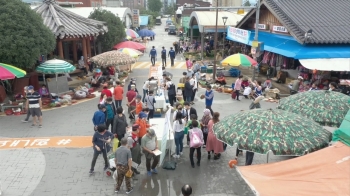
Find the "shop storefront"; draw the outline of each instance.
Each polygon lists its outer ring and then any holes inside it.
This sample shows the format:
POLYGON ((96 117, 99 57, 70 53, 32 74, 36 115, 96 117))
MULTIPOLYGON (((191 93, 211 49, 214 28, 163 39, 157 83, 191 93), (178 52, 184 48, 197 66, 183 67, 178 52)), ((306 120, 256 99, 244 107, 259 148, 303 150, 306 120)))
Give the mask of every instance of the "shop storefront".
MULTIPOLYGON (((338 83, 343 79, 350 79, 350 39, 344 42, 344 37, 347 33, 341 31, 342 29, 321 28, 315 25, 317 21, 308 20, 302 21, 304 26, 291 25, 290 21, 299 21, 301 16, 297 16, 288 12, 279 12, 280 7, 284 5, 284 1, 278 2, 275 0, 264 0, 261 4, 258 39, 261 46, 258 59, 261 72, 267 74, 283 83, 288 83, 291 78, 303 77, 305 82, 300 91, 308 89, 312 83, 317 84, 319 88, 327 88, 328 84, 333 81, 338 83), (302 32, 302 28, 307 29, 302 32), (278 4, 279 7, 273 6, 278 4)), ((227 39, 232 41, 238 43, 240 47, 239 51, 243 53, 252 55, 256 50, 251 49, 255 35, 255 10, 251 10, 234 28, 230 26, 227 30, 227 39)), ((342 6, 340 5, 331 5, 327 4, 326 6, 342 6)), ((288 3, 290 10, 298 8, 291 8, 288 3)), ((320 21, 327 21, 320 18, 320 21)), ((311 12, 315 8, 310 8, 311 12)), ((313 6, 309 4, 304 6, 313 6)), ((330 24, 322 24, 326 26, 330 24)), ((294 6, 301 6, 299 4, 294 6)))

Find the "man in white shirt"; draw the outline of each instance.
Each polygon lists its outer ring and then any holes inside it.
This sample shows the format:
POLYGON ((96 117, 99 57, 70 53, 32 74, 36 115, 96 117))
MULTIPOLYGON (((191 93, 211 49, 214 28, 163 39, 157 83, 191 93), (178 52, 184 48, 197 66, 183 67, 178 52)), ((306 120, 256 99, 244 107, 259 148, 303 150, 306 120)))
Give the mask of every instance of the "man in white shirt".
POLYGON ((198 82, 195 74, 192 74, 192 78, 190 79, 190 83, 193 87, 193 91, 191 99, 191 103, 193 106, 194 102, 194 98, 198 88, 198 82))

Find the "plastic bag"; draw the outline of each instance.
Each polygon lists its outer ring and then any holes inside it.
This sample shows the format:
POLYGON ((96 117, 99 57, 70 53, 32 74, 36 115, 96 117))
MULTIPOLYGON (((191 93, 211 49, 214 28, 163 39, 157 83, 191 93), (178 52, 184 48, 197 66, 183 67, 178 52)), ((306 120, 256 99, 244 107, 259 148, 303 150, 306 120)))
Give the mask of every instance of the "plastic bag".
POLYGON ((119 144, 119 140, 116 138, 114 138, 113 141, 112 145, 113 143, 113 151, 114 153, 117 149, 119 144))

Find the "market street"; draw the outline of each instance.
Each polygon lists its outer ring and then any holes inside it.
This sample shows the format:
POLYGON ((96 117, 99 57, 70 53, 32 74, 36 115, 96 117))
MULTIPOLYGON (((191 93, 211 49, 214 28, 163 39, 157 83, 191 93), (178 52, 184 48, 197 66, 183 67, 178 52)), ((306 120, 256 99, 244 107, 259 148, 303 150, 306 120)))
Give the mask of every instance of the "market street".
MULTIPOLYGON (((46 149, 42 142, 40 148, 30 148, 12 149, 7 148, 0 151, 0 180, 5 196, 12 196, 58 196, 73 195, 77 196, 86 195, 92 196, 103 195, 114 195, 114 180, 103 172, 103 160, 100 156, 95 167, 95 173, 90 177, 88 173, 93 152, 91 147, 81 148, 66 148, 48 144, 46 149)), ((140 168, 141 174, 136 176, 133 182, 134 190, 130 195, 141 196, 179 196, 181 188, 186 183, 190 184, 194 191, 194 195, 236 196, 255 195, 235 170, 228 167, 228 161, 234 158, 236 149, 233 147, 229 147, 219 160, 207 160, 207 155, 203 147, 202 152, 202 163, 200 167, 191 168, 188 156, 189 149, 185 147, 184 154, 179 160, 175 171, 164 170, 159 168, 159 174, 147 178, 144 156, 140 168)), ((93 136, 91 117, 97 109, 98 99, 96 98, 89 101, 68 107, 43 112, 43 128, 30 128, 30 123, 21 123, 25 116, 0 116, 0 135, 1 141, 10 140, 20 140, 17 138, 30 138, 29 146, 37 138, 46 138, 59 137, 68 140, 74 140, 74 136, 93 136)), ((241 102, 233 101, 229 94, 216 93, 214 99, 213 110, 220 112, 221 117, 244 110, 248 110, 251 101, 243 98, 241 102)), ((163 26, 157 26, 154 30, 157 34, 154 41, 149 42, 147 51, 154 45, 159 55, 158 64, 160 59, 160 49, 163 45, 168 49, 177 38, 164 32, 163 26)), ((130 76, 137 79, 137 88, 141 91, 142 84, 148 78, 148 69, 134 69, 130 76)), ((203 100, 199 100, 199 95, 203 93, 205 89, 200 89, 194 105, 200 117, 204 108, 203 100)), ((184 69, 173 68, 168 70, 174 74, 173 82, 177 83, 184 69)), ((255 155, 253 164, 266 163, 266 155, 255 155)), ((276 108, 276 103, 261 102, 263 109, 276 108)), ((150 62, 147 53, 139 60, 143 62, 150 62)), ((270 156, 269 162, 284 159, 279 157, 270 156)), ((245 156, 239 156, 239 165, 244 165, 245 156)), ((175 62, 181 62, 184 57, 178 56, 175 62)), ((121 193, 125 193, 125 188, 123 184, 121 193)), ((24 145, 22 141, 19 145, 24 145)))

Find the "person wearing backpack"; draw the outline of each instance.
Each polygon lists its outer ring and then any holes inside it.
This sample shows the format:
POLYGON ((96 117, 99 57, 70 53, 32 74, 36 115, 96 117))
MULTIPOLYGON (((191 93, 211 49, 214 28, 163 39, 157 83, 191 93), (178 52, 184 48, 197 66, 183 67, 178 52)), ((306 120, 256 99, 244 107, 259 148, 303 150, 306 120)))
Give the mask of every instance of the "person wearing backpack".
POLYGON ((174 140, 175 140, 176 150, 176 154, 172 156, 175 158, 180 158, 180 155, 182 155, 183 146, 184 130, 186 121, 183 118, 181 113, 177 113, 175 119, 176 119, 173 124, 174 140))
POLYGON ((155 98, 153 94, 153 90, 150 90, 148 95, 145 97, 146 107, 150 108, 149 109, 148 120, 151 118, 153 118, 154 114, 154 110, 155 110, 154 106, 154 102, 155 104, 156 102, 155 98))
POLYGON ((168 97, 170 105, 173 107, 174 103, 175 101, 176 103, 176 88, 175 86, 169 77, 166 77, 166 83, 165 87, 168 93, 168 97))
POLYGON ((198 121, 194 120, 192 122, 193 129, 189 130, 190 142, 190 159, 192 168, 194 168, 195 167, 193 157, 195 149, 197 152, 197 166, 200 166, 201 154, 201 146, 203 145, 204 141, 202 130, 199 127, 198 129, 199 124, 198 121))
POLYGON ((224 148, 223 142, 219 141, 216 137, 213 130, 213 127, 215 123, 219 122, 219 118, 220 114, 218 112, 214 112, 213 117, 209 122, 208 125, 208 135, 206 143, 206 149, 208 153, 208 159, 212 158, 211 157, 210 153, 213 152, 214 152, 214 160, 216 160, 220 158, 222 152, 224 152, 223 146, 224 148))
POLYGON ((173 116, 173 121, 177 120, 176 119, 176 117, 177 113, 181 113, 182 114, 182 118, 186 120, 187 122, 187 113, 185 109, 184 109, 182 104, 178 103, 176 105, 176 109, 178 109, 174 111, 173 116))

